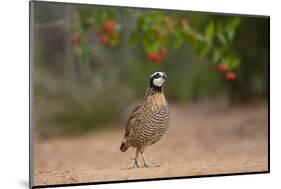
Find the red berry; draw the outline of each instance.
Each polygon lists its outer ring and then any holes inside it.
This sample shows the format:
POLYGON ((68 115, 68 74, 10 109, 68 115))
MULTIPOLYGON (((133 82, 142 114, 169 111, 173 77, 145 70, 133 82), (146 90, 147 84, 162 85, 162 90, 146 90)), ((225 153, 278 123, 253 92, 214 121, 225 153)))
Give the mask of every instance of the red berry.
POLYGON ((163 59, 162 58, 160 54, 151 52, 152 53, 148 53, 148 57, 151 61, 155 62, 159 62, 163 59))
POLYGON ((225 75, 225 79, 228 80, 232 81, 236 79, 237 77, 235 73, 233 72, 227 72, 225 75))
POLYGON ((102 42, 100 43, 106 46, 108 46, 110 41, 108 35, 104 34, 101 36, 100 42, 102 42))
POLYGON ((188 25, 188 20, 185 18, 184 18, 180 20, 180 23, 183 28, 186 28, 188 25))
POLYGON ((81 38, 79 34, 77 33, 75 33, 72 37, 71 44, 72 42, 72 46, 76 46, 80 44, 81 40, 81 38))
POLYGON ((168 50, 167 49, 166 47, 162 47, 161 49, 160 47, 160 51, 161 55, 165 56, 166 55, 168 50))
POLYGON ((106 21, 103 25, 103 31, 106 33, 112 33, 114 31, 115 27, 115 21, 113 20, 110 20, 106 21))
POLYGON ((222 64, 218 64, 216 68, 218 70, 216 71, 223 72, 224 72, 228 70, 228 66, 226 64, 220 63, 222 64))

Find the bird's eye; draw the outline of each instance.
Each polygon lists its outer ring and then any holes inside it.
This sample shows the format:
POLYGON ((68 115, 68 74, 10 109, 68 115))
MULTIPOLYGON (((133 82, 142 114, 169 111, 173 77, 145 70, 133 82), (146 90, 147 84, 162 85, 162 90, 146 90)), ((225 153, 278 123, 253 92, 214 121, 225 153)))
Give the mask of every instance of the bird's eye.
POLYGON ((160 77, 160 74, 158 73, 157 72, 156 77, 160 77))

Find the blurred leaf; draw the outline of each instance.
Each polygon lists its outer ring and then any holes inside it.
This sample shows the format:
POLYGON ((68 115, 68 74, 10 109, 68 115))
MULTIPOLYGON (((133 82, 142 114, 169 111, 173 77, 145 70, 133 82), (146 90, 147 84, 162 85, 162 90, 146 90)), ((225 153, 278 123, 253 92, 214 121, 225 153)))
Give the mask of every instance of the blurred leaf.
POLYGON ((232 40, 235 34, 235 30, 226 30, 227 36, 230 41, 232 40))
POLYGON ((227 43, 226 39, 224 35, 224 30, 223 26, 221 22, 218 22, 217 25, 217 30, 216 35, 219 41, 224 45, 227 43))
POLYGON ((224 45, 227 43, 226 39, 222 32, 218 32, 217 35, 218 38, 220 42, 224 45))
POLYGON ((235 18, 233 19, 228 23, 227 28, 235 29, 239 26, 240 22, 240 19, 239 18, 235 18))
POLYGON ((153 43, 149 40, 148 39, 148 38, 144 38, 143 41, 143 45, 146 52, 157 52, 159 47, 160 46, 155 43, 153 43))
POLYGON ((234 18, 236 19, 231 20, 226 27, 226 32, 227 36, 230 41, 234 39, 233 38, 236 32, 236 30, 240 22, 240 19, 238 18, 234 18))
POLYGON ((232 56, 229 55, 229 56, 224 57, 223 60, 224 63, 227 64, 230 69, 233 69, 238 67, 240 63, 240 59, 238 57, 232 56))
POLYGON ((182 45, 184 41, 181 35, 179 34, 181 33, 175 32, 174 35, 173 48, 178 48, 182 45))
POLYGON ((116 40, 112 39, 110 42, 110 46, 115 47, 113 46, 117 46, 120 42, 120 40, 118 39, 114 39, 116 40))
POLYGON ((212 58, 212 62, 215 63, 216 63, 220 60, 221 56, 220 51, 218 49, 214 49, 212 58))
POLYGON ((212 39, 214 35, 215 31, 214 23, 211 21, 206 28, 204 33, 206 38, 209 40, 213 40, 212 39))

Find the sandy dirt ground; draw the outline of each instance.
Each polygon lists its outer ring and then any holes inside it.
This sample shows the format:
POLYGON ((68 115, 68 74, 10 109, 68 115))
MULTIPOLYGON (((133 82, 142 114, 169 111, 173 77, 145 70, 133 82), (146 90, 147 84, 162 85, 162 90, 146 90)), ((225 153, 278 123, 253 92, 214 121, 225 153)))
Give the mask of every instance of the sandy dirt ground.
POLYGON ((152 163, 160 164, 160 167, 140 168, 131 168, 133 163, 131 159, 135 154, 135 149, 130 149, 124 153, 120 152, 119 148, 123 135, 123 129, 116 129, 94 132, 83 137, 52 139, 42 141, 36 139, 34 149, 35 154, 34 163, 34 185, 41 185, 63 184, 108 181, 170 177, 204 175, 213 174, 267 171, 268 167, 268 124, 267 103, 256 103, 251 105, 239 106, 228 108, 222 106, 195 104, 184 107, 170 105, 170 126, 164 138, 157 143, 146 150, 146 158, 152 163))

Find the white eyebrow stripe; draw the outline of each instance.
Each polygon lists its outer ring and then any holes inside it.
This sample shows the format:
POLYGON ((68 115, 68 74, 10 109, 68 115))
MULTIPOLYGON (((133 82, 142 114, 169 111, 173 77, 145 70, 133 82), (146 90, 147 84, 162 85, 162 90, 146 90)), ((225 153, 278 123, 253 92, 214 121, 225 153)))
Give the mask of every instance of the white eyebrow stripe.
POLYGON ((157 72, 153 73, 150 77, 152 77, 156 75, 156 74, 160 74, 162 77, 164 75, 163 72, 157 72))

